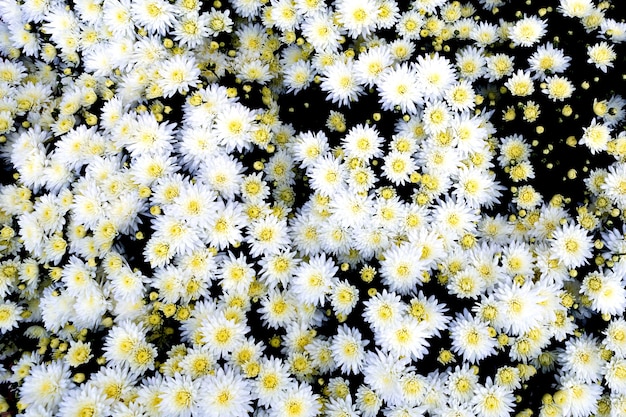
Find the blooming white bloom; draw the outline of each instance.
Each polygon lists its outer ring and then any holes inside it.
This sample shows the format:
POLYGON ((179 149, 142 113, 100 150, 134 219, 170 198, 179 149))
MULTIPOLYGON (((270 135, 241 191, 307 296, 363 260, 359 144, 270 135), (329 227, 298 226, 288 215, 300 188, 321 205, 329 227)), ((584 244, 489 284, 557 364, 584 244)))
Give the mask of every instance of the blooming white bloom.
POLYGON ((603 72, 606 73, 609 67, 613 67, 613 62, 617 57, 616 53, 612 45, 610 45, 606 42, 603 41, 587 47, 587 53, 590 58, 586 61, 593 64, 603 72))
POLYGON ((379 81, 377 83, 377 87, 380 98, 381 107, 386 110, 392 110, 397 108, 404 113, 412 114, 416 114, 418 110, 418 106, 423 103, 424 90, 417 78, 417 74, 414 67, 406 63, 403 63, 387 69, 381 73, 379 81))

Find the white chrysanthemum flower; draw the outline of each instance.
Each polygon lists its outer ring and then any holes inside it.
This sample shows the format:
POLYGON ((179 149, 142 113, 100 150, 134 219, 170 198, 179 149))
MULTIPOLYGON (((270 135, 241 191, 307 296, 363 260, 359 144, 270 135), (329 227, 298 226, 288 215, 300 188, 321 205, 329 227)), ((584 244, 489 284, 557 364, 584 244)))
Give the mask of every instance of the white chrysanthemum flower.
POLYGON ((458 70, 460 78, 470 82, 479 78, 484 74, 486 62, 484 55, 484 50, 468 46, 458 51, 455 55, 455 64, 458 70))
POLYGON ((560 0, 560 3, 558 9, 561 13, 568 17, 583 18, 591 14, 594 10, 595 6, 591 0, 560 0))
POLYGON ((336 7, 339 22, 347 31, 350 37, 356 38, 360 35, 365 36, 369 35, 376 26, 378 18, 378 2, 371 0, 341 0, 336 7))
POLYGON ((460 111, 473 110, 475 106, 476 94, 470 82, 466 79, 461 79, 460 81, 450 86, 444 93, 444 97, 449 107, 454 111, 460 111))
POLYGON ((357 287, 344 280, 340 280, 337 284, 333 286, 332 292, 330 298, 331 305, 336 315, 340 315, 347 316, 356 306, 359 300, 359 292, 357 287))
POLYGON ((9 331, 18 326, 18 324, 22 319, 21 315, 23 308, 15 303, 10 301, 5 301, 0 303, 0 334, 3 334, 9 331))
POLYGON ((245 339, 245 335, 249 332, 249 327, 243 322, 236 322, 228 319, 222 314, 216 313, 202 318, 202 322, 199 329, 202 336, 202 342, 207 349, 218 358, 227 357, 245 339))
POLYGON ((492 55, 485 58, 486 62, 486 68, 487 70, 485 75, 490 83, 511 75, 514 71, 514 57, 503 53, 497 53, 492 55))
POLYGON ((56 360, 46 364, 38 364, 30 368, 29 374, 25 377, 19 390, 19 400, 32 407, 41 406, 47 409, 53 409, 61 403, 63 397, 70 389, 72 385, 69 365, 63 361, 56 360))
POLYGON ((140 0, 131 3, 132 19, 136 25, 143 27, 151 34, 164 36, 168 29, 172 28, 176 19, 176 7, 165 0, 140 0))
POLYGON ((530 73, 522 70, 518 70, 517 72, 510 76, 504 85, 510 92, 514 96, 519 96, 521 97, 531 95, 534 91, 534 87, 532 79, 530 73))
POLYGON ((512 27, 508 31, 509 39, 516 45, 520 45, 524 47, 530 47, 539 41, 546 33, 547 24, 542 20, 535 16, 525 16, 514 23, 512 27))
POLYGON ((472 399, 475 390, 478 386, 478 376, 471 368, 469 364, 465 363, 460 366, 457 365, 454 369, 449 369, 447 372, 447 377, 445 382, 447 390, 451 398, 457 402, 463 403, 468 402, 472 399))
POLYGON ((318 395, 313 393, 310 385, 302 383, 294 383, 287 386, 271 405, 269 412, 269 417, 315 417, 320 412, 321 408, 318 395))
POLYGON ((311 257, 308 262, 304 262, 299 265, 294 272, 294 276, 291 283, 291 288, 299 301, 319 305, 323 304, 327 294, 330 294, 333 284, 336 279, 335 275, 338 269, 333 260, 322 254, 311 257))
POLYGON ((561 397, 559 402, 562 406, 563 413, 575 417, 582 417, 594 414, 597 410, 599 400, 603 392, 603 388, 600 384, 594 383, 586 383, 581 381, 574 375, 567 375, 561 380, 559 393, 561 397))
POLYGON ((323 156, 317 160, 316 164, 309 169, 309 182, 312 189, 326 196, 330 196, 344 189, 346 185, 346 178, 347 174, 345 166, 340 159, 335 158, 331 156, 323 156))
POLYGON ((197 412, 199 404, 200 387, 201 383, 198 379, 194 380, 187 376, 176 375, 170 378, 164 378, 162 389, 160 396, 159 409, 164 415, 175 417, 189 417, 193 415, 197 412))
POLYGON ((394 292, 388 292, 385 288, 382 293, 378 293, 366 301, 364 303, 364 309, 363 316, 366 322, 374 329, 381 329, 390 325, 399 320, 402 315, 407 311, 407 306, 401 299, 399 295, 394 292))
POLYGON ((554 45, 550 42, 538 46, 528 60, 530 70, 536 73, 537 77, 542 80, 551 74, 557 74, 566 70, 569 66, 571 58, 564 54, 563 50, 554 47, 554 45))
POLYGON ((450 336, 452 340, 452 350, 462 355, 465 361, 472 363, 477 363, 491 355, 495 354, 498 343, 492 335, 487 324, 477 318, 472 316, 466 309, 462 314, 458 314, 451 324, 450 329, 450 336))
POLYGON ((385 70, 393 64, 393 59, 388 45, 384 44, 370 48, 359 54, 354 66, 359 82, 367 87, 371 87, 378 83, 385 70))
POLYGON ((415 65, 415 71, 417 74, 417 82, 422 88, 426 97, 436 99, 441 97, 444 91, 450 87, 456 81, 456 75, 451 63, 448 59, 435 53, 433 56, 419 56, 415 65))
POLYGON ((515 397, 512 390, 506 388, 493 383, 490 377, 484 386, 478 386, 471 401, 474 412, 478 415, 486 417, 507 417, 513 412, 515 404, 515 397))
POLYGON ((592 154, 595 154, 606 150, 611 139, 611 129, 602 123, 598 123, 597 119, 594 118, 588 127, 583 128, 583 134, 579 144, 586 145, 590 150, 592 154))
POLYGON ((351 328, 344 324, 338 328, 338 332, 332 339, 332 350, 333 358, 344 374, 359 374, 362 368, 365 356, 365 347, 368 343, 368 340, 363 340, 361 334, 357 329, 351 328))
POLYGON ((330 52, 334 51, 339 47, 342 33, 341 28, 333 22, 333 17, 327 10, 321 10, 308 15, 301 24, 302 33, 305 39, 319 52, 330 52))
POLYGON ((384 327, 376 335, 377 344, 383 349, 395 356, 409 357, 415 361, 422 359, 424 355, 428 352, 429 343, 426 339, 428 335, 425 324, 418 322, 409 316, 405 316, 389 325, 384 327))
MULTIPOLYGON (((341 106, 350 107, 350 103, 355 100, 362 94, 363 88, 358 82, 353 66, 354 61, 350 60, 346 62, 337 61, 324 69, 320 88, 327 93, 327 99, 341 106)), ((349 2, 354 0, 345 0, 349 2)))
POLYGON ((604 347, 614 352, 620 358, 626 357, 626 320, 619 317, 617 318, 613 318, 609 323, 607 327, 602 333, 606 336, 602 342, 604 347))
POLYGON ((411 114, 416 114, 418 110, 417 106, 422 106, 424 91, 417 78, 417 74, 413 66, 403 63, 387 69, 381 74, 377 83, 377 87, 380 98, 381 107, 386 110, 391 110, 398 108, 401 112, 411 114))
POLYGON ((259 405, 267 407, 274 403, 292 381, 291 380, 288 368, 280 359, 272 357, 268 359, 263 359, 260 364, 259 373, 252 383, 252 391, 254 395, 258 400, 259 405))
POLYGON ((610 45, 606 42, 603 41, 587 47, 587 53, 590 58, 586 61, 593 64, 603 72, 606 73, 609 67, 614 67, 613 61, 618 57, 612 45, 610 45))
POLYGON ((551 244, 551 248, 554 252, 555 256, 563 262, 565 266, 572 268, 578 267, 588 263, 593 255, 592 249, 593 247, 593 242, 587 231, 577 224, 567 224, 553 232, 550 240, 551 244))
POLYGON ((235 417, 250 414, 253 410, 251 403, 252 399, 250 383, 239 374, 227 366, 225 369, 219 367, 215 375, 210 375, 202 379, 200 386, 198 398, 198 407, 201 414, 210 417, 235 417))
POLYGON ((407 366, 411 363, 409 357, 399 357, 391 353, 387 354, 377 349, 375 352, 371 351, 367 352, 363 369, 364 381, 367 387, 370 387, 378 397, 378 402, 375 398, 371 398, 372 406, 376 406, 379 401, 384 401, 389 404, 393 404, 402 403, 402 391, 400 383, 400 378, 405 374, 407 366))
POLYGON ((367 161, 373 158, 377 158, 383 155, 381 147, 383 142, 383 138, 380 135, 377 129, 363 124, 358 124, 350 129, 346 135, 342 139, 342 146, 345 151, 348 158, 355 158, 367 161))
POLYGON ((402 294, 407 294, 414 290, 416 286, 421 284, 424 278, 423 273, 426 271, 425 264, 421 259, 421 249, 413 245, 406 243, 384 252, 384 260, 381 261, 381 266, 380 271, 382 280, 389 290, 402 294))
POLYGON ((545 82, 546 87, 542 89, 542 93, 547 94, 550 99, 554 101, 563 101, 568 98, 570 98, 575 90, 575 88, 569 79, 561 76, 555 75, 556 76, 546 77, 545 82))
POLYGON ((308 60, 300 60, 283 68, 283 74, 284 82, 287 88, 287 93, 296 93, 307 88, 313 80, 315 75, 312 65, 308 60))
POLYGON ((470 38, 476 42, 479 47, 485 47, 495 43, 500 40, 499 39, 498 31, 499 27, 495 24, 486 22, 478 22, 470 32, 470 38))
POLYGON ((378 412, 382 406, 382 400, 375 391, 371 388, 365 385, 361 385, 357 390, 356 395, 356 405, 360 412, 363 417, 374 417, 378 415, 378 412))
POLYGON ((602 377, 604 361, 601 356, 601 350, 597 339, 589 335, 585 334, 578 338, 571 338, 565 341, 565 346, 559 353, 558 358, 562 368, 564 375, 575 375, 578 380, 588 383, 593 383, 599 381, 602 377))
POLYGON ((161 89, 165 98, 171 97, 177 93, 181 94, 185 94, 189 91, 191 87, 195 87, 199 82, 200 70, 197 65, 194 56, 189 54, 178 54, 162 62, 158 69, 159 78, 157 79, 157 83, 161 89))
POLYGON ((592 273, 586 276, 581 287, 580 291, 591 299, 591 309, 598 311, 602 314, 617 315, 626 305, 626 289, 623 284, 623 280, 619 273, 614 271, 602 274, 598 273, 592 273))
POLYGON ((412 173, 416 171, 417 167, 415 159, 408 153, 401 152, 394 150, 384 156, 383 167, 383 176, 396 185, 402 185, 408 182, 412 173))

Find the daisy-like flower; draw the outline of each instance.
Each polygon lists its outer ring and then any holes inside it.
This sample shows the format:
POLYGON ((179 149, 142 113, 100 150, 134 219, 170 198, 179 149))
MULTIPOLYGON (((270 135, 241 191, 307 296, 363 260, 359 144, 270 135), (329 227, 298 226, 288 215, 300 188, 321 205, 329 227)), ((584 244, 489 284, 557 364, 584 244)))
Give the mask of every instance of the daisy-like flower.
POLYGON ((532 185, 523 185, 517 189, 517 194, 514 196, 513 201, 520 209, 530 210, 536 207, 540 204, 541 200, 541 195, 535 189, 532 185))
POLYGON ((498 26, 494 24, 486 22, 478 22, 474 27, 470 33, 470 38, 476 42, 480 47, 485 47, 495 43, 499 40, 498 30, 498 26))
POLYGON ((340 160, 331 156, 324 156, 318 160, 316 164, 309 169, 310 181, 311 187, 322 195, 331 196, 345 188, 346 169, 340 160))
POLYGON ((229 152, 236 150, 241 151, 250 148, 251 134, 252 127, 255 121, 256 113, 240 103, 233 103, 218 113, 215 119, 213 127, 213 132, 229 152))
POLYGON ((357 390, 355 403, 358 409, 363 417, 375 417, 382 406, 382 400, 379 396, 374 390, 369 387, 365 385, 361 385, 357 390))
POLYGON ((371 87, 378 82, 385 70, 393 64, 393 59, 388 45, 384 44, 370 48, 359 54, 354 66, 359 82, 367 87, 371 87))
POLYGON ((578 338, 571 338, 566 341, 563 349, 558 356, 564 375, 575 375, 578 380, 588 383, 592 383, 600 380, 603 370, 604 361, 601 356, 600 346, 597 339, 589 335, 585 334, 578 338))
POLYGON ((112 401, 97 389, 92 386, 83 385, 82 387, 69 391, 67 395, 63 397, 63 402, 59 405, 58 416, 67 417, 79 416, 83 415, 102 416, 109 414, 111 410, 112 401))
POLYGON ((594 8, 594 3, 590 0, 560 0, 560 3, 558 9, 561 13, 568 17, 583 18, 589 15, 593 12, 594 8))
POLYGON ((378 293, 368 300, 364 302, 364 309, 363 316, 365 320, 374 329, 381 329, 390 325, 399 320, 402 315, 406 312, 407 308, 406 304, 402 302, 400 296, 394 292, 388 292, 385 288, 382 293, 378 293))
POLYGON ((164 415, 168 415, 180 417, 190 417, 198 410, 198 402, 200 390, 200 379, 193 380, 188 376, 177 375, 171 378, 165 378, 163 381, 162 391, 160 395, 159 409, 164 415))
POLYGON ((167 98, 172 96, 177 93, 186 94, 191 87, 195 87, 199 82, 200 71, 193 56, 189 54, 181 54, 174 56, 163 62, 158 71, 160 77, 157 82, 163 93, 163 96, 167 98))
POLYGON ((386 155, 385 154, 383 168, 383 174, 388 180, 397 185, 402 185, 408 182, 412 173, 416 171, 417 166, 415 161, 411 154, 393 150, 386 155))
POLYGON ((315 417, 321 411, 321 404, 318 402, 319 396, 313 393, 310 385, 302 383, 294 383, 287 386, 285 390, 277 397, 276 401, 272 403, 269 413, 269 417, 315 417))
POLYGON ((501 79, 512 74, 514 70, 514 57, 503 53, 496 53, 496 54, 489 56, 485 58, 486 62, 487 71, 486 76, 490 82, 496 81, 501 79))
POLYGON ((603 388, 600 384, 594 383, 586 383, 581 381, 574 374, 563 377, 560 383, 560 390, 558 391, 560 398, 558 403, 562 403, 563 412, 574 417, 582 417, 596 412, 599 400, 603 392, 603 388))
POLYGON ((431 56, 419 56, 415 65, 415 71, 417 75, 417 84, 421 86, 426 97, 433 99, 437 99, 441 97, 444 91, 450 87, 456 80, 456 75, 451 63, 448 59, 436 53, 431 56))
POLYGON ((516 45, 520 45, 524 47, 530 47, 539 41, 546 33, 547 24, 542 20, 535 16, 525 16, 513 24, 508 33, 510 40, 516 45))
POLYGON ((307 88, 314 79, 315 73, 310 62, 306 60, 300 60, 295 63, 287 66, 284 69, 284 82, 287 88, 288 93, 292 92, 297 93, 302 90, 307 88))
POLYGON ((452 199, 448 199, 439 203, 432 213, 433 221, 437 228, 448 234, 452 233, 455 236, 461 236, 466 233, 471 233, 475 230, 479 217, 475 211, 466 205, 452 199))
POLYGON ((473 316, 466 310, 462 314, 458 314, 452 322, 450 326, 450 336, 452 340, 452 350, 462 355, 465 361, 472 363, 478 363, 483 359, 494 354, 498 341, 492 336, 487 324, 473 316))
POLYGON ((332 339, 332 350, 333 358, 344 374, 359 374, 362 368, 365 356, 365 347, 369 341, 363 340, 361 334, 358 330, 343 324, 338 328, 338 332, 332 339))
POLYGON ((274 403, 292 381, 290 377, 288 368, 280 359, 272 357, 268 359, 262 359, 257 377, 252 382, 252 391, 255 398, 258 398, 259 405, 267 407, 274 403))
POLYGON ((420 105, 423 104, 424 91, 417 78, 417 74, 413 66, 406 63, 402 63, 386 70, 380 75, 380 79, 377 83, 377 87, 380 98, 381 107, 385 110, 393 110, 397 108, 403 113, 412 114, 416 114, 420 105))
POLYGON ((301 24, 302 33, 305 39, 318 51, 326 51, 331 52, 336 50, 339 46, 342 32, 340 27, 333 22, 333 16, 327 11, 322 10, 308 14, 301 24))
POLYGON ((375 128, 362 124, 358 124, 350 129, 346 135, 342 140, 342 146, 346 153, 347 157, 352 157, 367 161, 372 158, 377 158, 383 155, 381 147, 383 139, 375 128))
POLYGON ((416 321, 410 316, 404 316, 388 326, 383 327, 376 336, 377 342, 381 348, 395 356, 409 357, 416 361, 421 359, 427 353, 429 344, 427 340, 428 334, 424 324, 416 321))
POLYGON ((408 244, 403 244, 389 250, 384 253, 385 258, 381 263, 380 271, 382 280, 390 290, 402 294, 407 294, 415 289, 416 286, 422 282, 423 276, 423 272, 426 270, 425 263, 420 260, 421 252, 416 246, 408 244))
POLYGON ((203 415, 211 417, 235 417, 250 414, 253 410, 251 403, 252 399, 250 383, 239 374, 229 367, 225 368, 218 368, 217 372, 202 379, 197 400, 199 410, 203 415))
POLYGON ((550 240, 551 244, 551 248, 554 252, 555 256, 563 262, 566 267, 575 268, 587 264, 593 255, 592 251, 593 243, 592 239, 582 227, 576 224, 567 224, 554 231, 550 240))
POLYGON ((548 96, 551 100, 556 101, 563 101, 571 96, 575 90, 575 88, 569 79, 565 77, 554 75, 545 79, 545 87, 541 91, 548 96))
POLYGON ((473 372, 469 364, 465 363, 463 365, 447 370, 446 375, 445 385, 450 396, 454 400, 461 403, 470 401, 471 400, 475 390, 478 386, 478 375, 473 372))
POLYGON ((486 61, 484 55, 484 50, 469 46, 468 46, 461 49, 455 54, 455 63, 459 73, 459 77, 470 82, 479 78, 484 74, 486 61))
MULTIPOLYGON (((351 60, 346 62, 338 61, 329 66, 324 69, 320 88, 327 93, 327 99, 341 106, 350 107, 350 103, 358 98, 363 92, 363 88, 358 82, 353 66, 353 61, 351 60)), ((345 2, 351 2, 359 4, 353 0, 345 0, 345 2)))
POLYGON ((531 95, 534 91, 534 86, 529 72, 519 70, 511 76, 504 84, 508 89, 513 96, 522 96, 520 97, 531 95))
POLYGON ((202 322, 199 329, 202 336, 202 342, 209 351, 218 358, 227 357, 235 348, 245 340, 245 334, 249 332, 249 327, 243 322, 236 322, 228 319, 222 314, 216 313, 202 318, 202 322))
POLYGON ((360 35, 364 36, 369 35, 376 26, 378 18, 378 3, 373 0, 358 1, 352 0, 341 0, 336 7, 339 23, 347 30, 349 37, 356 38, 360 35))
POLYGON ((466 79, 461 79, 460 81, 450 86, 444 93, 444 97, 449 107, 454 111, 474 110, 475 104, 476 94, 470 82, 466 79))
POLYGON ((607 327, 602 333, 606 336, 602 342, 604 347, 614 352, 619 357, 626 357, 626 321, 622 318, 613 318, 609 323, 607 327))
POLYGON ((607 72, 609 67, 613 67, 613 61, 618 57, 612 45, 610 45, 606 42, 603 41, 587 47, 587 53, 590 58, 586 61, 595 65, 600 70, 605 73, 607 72))
POLYGON ((453 192, 457 198, 464 199, 472 208, 478 208, 482 206, 489 208, 499 201, 499 198, 502 194, 503 187, 496 182, 494 174, 485 172, 486 171, 472 168, 460 169, 458 173, 457 186, 453 192))
POLYGON ((69 365, 63 361, 56 360, 46 364, 38 364, 30 368, 29 374, 25 377, 19 390, 19 399, 32 407, 41 406, 49 410, 54 408, 61 403, 63 397, 70 389, 72 383, 69 365))
POLYGON ((626 208, 626 164, 622 163, 617 163, 610 166, 603 182, 600 186, 600 190, 604 192, 609 199, 621 209, 626 208))
POLYGON ((132 3, 131 7, 132 15, 132 19, 136 25, 140 25, 152 34, 165 35, 167 30, 173 26, 175 21, 175 6, 164 0, 141 0, 132 3))
POLYGON ((569 66, 571 58, 564 54, 563 50, 554 47, 554 45, 550 42, 538 46, 528 60, 530 70, 536 73, 537 77, 542 80, 552 74, 556 74, 564 72, 569 66))
POLYGON ((328 258, 323 254, 311 257, 308 262, 301 263, 294 272, 291 288, 299 301, 319 305, 324 303, 325 296, 331 292, 333 282, 336 280, 335 275, 338 269, 333 260, 328 258))
POLYGON ((626 394, 626 359, 619 357, 613 357, 605 364, 604 377, 611 391, 621 394, 626 394))
POLYGON ((591 300, 591 308, 603 314, 614 315, 618 314, 626 305, 626 290, 623 285, 622 279, 618 273, 614 271, 602 274, 596 273, 592 273, 586 276, 580 289, 581 293, 588 296, 591 300))
POLYGON ((0 334, 3 334, 9 331, 18 326, 19 321, 23 318, 19 315, 23 312, 23 308, 15 303, 10 301, 6 301, 1 303, 0 304, 0 334))
POLYGON ((579 143, 587 146, 593 154, 607 150, 608 143, 611 139, 611 129, 602 123, 598 123, 597 119, 594 118, 590 126, 583 128, 583 134, 579 143))
POLYGON ((515 402, 515 398, 511 390, 496 384, 489 378, 484 386, 478 386, 471 401, 474 412, 478 415, 486 417, 504 417, 509 416, 514 409, 515 402))
POLYGON ((254 222, 248 226, 249 232, 246 240, 250 246, 250 255, 257 257, 263 254, 278 253, 285 249, 289 241, 287 233, 287 227, 286 220, 278 218, 272 215, 268 215, 261 219, 254 222))

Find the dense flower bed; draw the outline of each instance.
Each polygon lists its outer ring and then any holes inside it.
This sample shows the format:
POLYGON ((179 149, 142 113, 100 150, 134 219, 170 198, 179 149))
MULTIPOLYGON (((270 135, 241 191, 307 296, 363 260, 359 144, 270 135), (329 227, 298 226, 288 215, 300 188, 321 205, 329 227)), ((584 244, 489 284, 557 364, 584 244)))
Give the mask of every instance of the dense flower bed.
POLYGON ((626 199, 625 63, 626 13, 619 1, 565 0, 556 1, 324 0, 0 0, 0 154, 2 165, 0 192, 0 411, 18 416, 437 416, 626 416, 626 229, 623 224, 626 199))

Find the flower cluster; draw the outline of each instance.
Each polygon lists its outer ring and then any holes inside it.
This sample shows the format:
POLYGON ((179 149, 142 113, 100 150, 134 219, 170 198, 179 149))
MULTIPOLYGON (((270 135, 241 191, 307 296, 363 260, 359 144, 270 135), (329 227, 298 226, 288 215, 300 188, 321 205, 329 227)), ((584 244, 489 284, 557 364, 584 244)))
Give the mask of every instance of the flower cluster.
POLYGON ((4 0, 0 2, 0 290, 0 411, 20 416, 306 417, 323 416, 620 416, 626 414, 626 173, 626 102, 623 98, 626 28, 618 1, 566 0, 538 2, 415 0, 233 0, 208 3, 196 0, 4 0))

